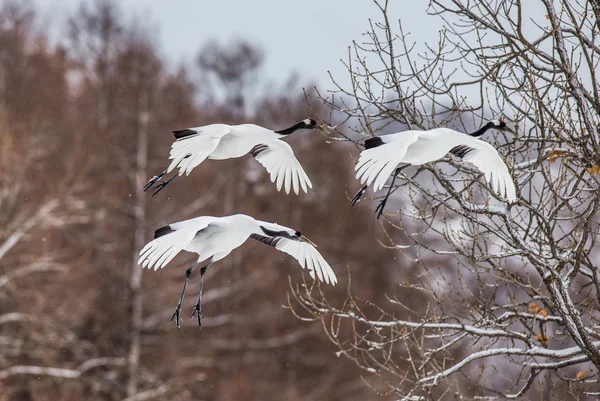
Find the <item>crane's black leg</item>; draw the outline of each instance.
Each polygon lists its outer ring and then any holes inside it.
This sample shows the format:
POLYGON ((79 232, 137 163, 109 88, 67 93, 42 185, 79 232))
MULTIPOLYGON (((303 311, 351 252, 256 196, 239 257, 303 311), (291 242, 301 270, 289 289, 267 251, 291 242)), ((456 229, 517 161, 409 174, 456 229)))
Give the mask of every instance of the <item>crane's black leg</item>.
POLYGON ((365 185, 355 194, 351 201, 351 205, 354 206, 360 199, 369 186, 365 185))
POLYGON ((157 193, 158 193, 165 187, 173 180, 178 176, 178 173, 175 173, 172 177, 167 180, 160 183, 155 187, 155 190, 152 196, 154 197, 157 193))
POLYGON ((151 178, 145 185, 143 189, 144 192, 148 190, 151 187, 167 173, 166 169, 165 171, 164 171, 158 175, 151 178))
POLYGON ((198 321, 200 328, 202 324, 200 320, 205 318, 202 314, 201 309, 201 304, 203 285, 203 277, 206 272, 207 268, 212 264, 212 261, 206 265, 201 268, 200 273, 201 274, 199 290, 198 297, 198 303, 195 305, 191 315, 190 318, 193 318, 195 314, 197 316, 198 321))
POLYGON ((381 200, 377 207, 375 211, 377 215, 378 220, 381 216, 383 212, 385 206, 390 195, 397 176, 398 175, 394 174, 393 177, 392 181, 388 189, 388 191, 384 198, 381 200))
POLYGON ((375 211, 377 215, 377 219, 379 219, 380 218, 382 214, 388 199, 390 195, 394 185, 396 179, 398 175, 402 170, 410 165, 411 164, 407 164, 405 165, 397 168, 394 172, 392 181, 388 189, 388 191, 384 198, 381 200, 375 211))
POLYGON ((180 329, 180 322, 181 324, 180 314, 182 305, 187 284, 190 276, 194 269, 198 266, 199 262, 196 262, 196 263, 186 270, 185 281, 183 287, 182 293, 180 297, 179 302, 175 311, 170 321, 172 322, 174 318, 175 320, 176 318, 176 324, 178 329, 180 329))

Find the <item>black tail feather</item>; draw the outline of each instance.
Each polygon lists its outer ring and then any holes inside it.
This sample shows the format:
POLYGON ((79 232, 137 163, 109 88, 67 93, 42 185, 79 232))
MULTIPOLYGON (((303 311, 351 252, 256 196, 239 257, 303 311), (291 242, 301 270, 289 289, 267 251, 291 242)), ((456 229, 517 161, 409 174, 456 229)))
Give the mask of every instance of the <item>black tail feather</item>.
POLYGON ((173 133, 176 139, 180 139, 185 137, 197 134, 198 132, 194 130, 188 129, 184 129, 182 130, 177 130, 173 131, 173 133))
POLYGON ((161 227, 156 230, 155 229, 154 237, 155 239, 163 236, 175 231, 169 226, 171 225, 166 225, 168 226, 161 227))
POLYGON ((375 137, 365 140, 364 147, 365 145, 365 149, 369 149, 374 148, 380 146, 384 144, 383 140, 379 137, 375 137))

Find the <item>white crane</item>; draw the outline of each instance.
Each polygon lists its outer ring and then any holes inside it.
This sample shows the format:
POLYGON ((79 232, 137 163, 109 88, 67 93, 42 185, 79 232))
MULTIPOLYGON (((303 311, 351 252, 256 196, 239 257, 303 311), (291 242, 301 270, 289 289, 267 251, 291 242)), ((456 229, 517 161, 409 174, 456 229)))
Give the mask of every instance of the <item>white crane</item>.
POLYGON ((316 245, 298 231, 277 224, 260 221, 243 214, 238 214, 224 217, 204 216, 171 224, 155 230, 154 239, 141 250, 138 262, 144 268, 163 268, 182 250, 198 254, 198 259, 186 272, 182 293, 177 307, 171 319, 176 319, 178 330, 180 326, 180 313, 188 280, 193 270, 204 260, 209 259, 200 271, 201 278, 197 303, 192 313, 192 318, 196 313, 200 327, 202 317, 201 304, 203 277, 208 267, 227 256, 232 250, 240 246, 249 238, 254 239, 288 254, 297 259, 301 266, 308 269, 310 275, 314 280, 315 276, 321 281, 335 285, 337 278, 330 266, 316 249, 316 245))
POLYGON ((351 201, 352 205, 357 202, 369 186, 373 183, 373 191, 381 190, 389 176, 393 176, 391 184, 386 195, 380 202, 376 210, 378 220, 382 214, 398 174, 409 165, 420 165, 437 160, 450 153, 474 165, 484 173, 486 179, 498 194, 505 197, 509 203, 515 202, 517 198, 515 185, 506 165, 495 148, 487 142, 477 139, 489 129, 505 130, 507 125, 501 120, 492 120, 475 132, 467 134, 446 128, 439 128, 423 131, 412 130, 366 139, 365 148, 361 153, 355 169, 357 173, 356 178, 361 180, 361 184, 366 183, 356 194, 351 201), (399 168, 399 163, 407 163, 399 168))
POLYGON ((221 160, 241 157, 250 152, 266 169, 270 174, 271 181, 276 183, 278 192, 283 186, 288 195, 291 187, 297 195, 301 186, 305 193, 312 187, 311 181, 296 158, 290 145, 280 139, 300 129, 311 129, 318 128, 317 123, 311 119, 305 119, 286 129, 275 131, 253 124, 230 125, 222 124, 216 124, 174 131, 175 141, 172 145, 169 159, 173 159, 166 170, 151 179, 144 187, 144 192, 150 188, 166 174, 179 167, 179 172, 173 175, 170 179, 160 182, 155 188, 153 196, 159 192, 176 177, 184 174, 188 175, 197 166, 207 159, 221 160))

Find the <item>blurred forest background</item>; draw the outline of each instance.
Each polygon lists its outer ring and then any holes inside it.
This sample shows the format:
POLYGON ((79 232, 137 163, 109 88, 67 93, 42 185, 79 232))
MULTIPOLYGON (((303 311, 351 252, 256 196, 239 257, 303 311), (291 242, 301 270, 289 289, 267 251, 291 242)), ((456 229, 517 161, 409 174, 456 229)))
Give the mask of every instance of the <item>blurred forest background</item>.
MULTIPOLYGON (((0 400, 345 400, 596 400, 600 392, 600 275, 597 267, 600 200, 600 90, 599 1, 572 2, 567 0, 430 0, 427 14, 437 18, 428 31, 440 36, 420 51, 400 20, 415 17, 388 10, 389 0, 372 1, 381 16, 373 18, 359 41, 348 40, 347 78, 332 75, 328 90, 316 88, 310 78, 289 70, 287 78, 275 83, 265 72, 267 61, 278 56, 242 40, 221 45, 208 36, 191 63, 167 58, 156 43, 151 18, 132 19, 115 0, 88 0, 62 19, 62 37, 50 39, 45 17, 29 1, 0 0, 0 400), (202 215, 221 216, 242 213, 299 229, 315 242, 338 276, 338 286, 316 285, 291 257, 257 243, 245 244, 209 270, 204 285, 202 330, 194 319, 184 319, 181 332, 170 322, 186 271, 196 257, 184 252, 161 271, 143 271, 137 264, 138 252, 160 226, 202 215), (510 130, 482 137, 499 150, 517 184, 519 202, 509 207, 488 188, 478 170, 452 156, 406 170, 380 222, 374 218, 373 192, 352 209, 349 199, 361 185, 354 179, 354 165, 365 136, 442 126, 469 132, 491 118, 504 118, 510 130), (300 131, 288 139, 315 188, 298 196, 277 192, 264 168, 251 157, 206 162, 153 198, 141 189, 148 179, 166 168, 173 130, 219 122, 231 124, 250 122, 274 129, 285 128, 307 117, 332 125, 329 133, 300 131)), ((182 317, 191 315, 199 280, 198 273, 191 278, 182 317)))
MULTIPOLYGON (((348 272, 360 271, 360 282, 353 283, 353 293, 375 302, 392 293, 399 269, 385 269, 397 256, 378 245, 372 205, 351 207, 346 194, 355 191, 351 154, 357 153, 351 144, 331 144, 316 131, 298 134, 288 139, 315 186, 308 195, 290 196, 277 192, 263 168, 251 158, 205 163, 186 179, 174 183, 154 198, 140 190, 145 181, 165 168, 174 129, 220 122, 231 123, 253 122, 277 130, 314 115, 321 103, 306 104, 301 88, 312 87, 291 71, 288 82, 274 86, 260 73, 264 57, 274 57, 243 41, 223 47, 213 42, 199 50, 195 66, 171 71, 142 24, 127 24, 120 7, 109 1, 86 2, 69 20, 61 46, 50 44, 34 8, 28 2, 3 1, 0 10, 0 400, 183 400, 188 399, 245 400, 362 400, 372 398, 377 384, 355 365, 335 356, 338 349, 323 333, 320 321, 302 322, 287 309, 289 286, 305 279, 294 259, 259 244, 246 244, 209 272, 205 283, 204 312, 206 319, 200 331, 195 320, 185 320, 180 333, 169 321, 179 295, 185 270, 195 257, 184 253, 161 272, 144 271, 136 265, 138 252, 159 226, 200 215, 246 214, 298 228, 315 241, 340 278, 337 288, 322 287, 331 299, 345 300, 348 272)), ((194 297, 188 296, 183 313, 191 313, 194 297)), ((194 275, 189 287, 194 291, 199 279, 194 275)), ((407 303, 420 301, 413 293, 407 303)))

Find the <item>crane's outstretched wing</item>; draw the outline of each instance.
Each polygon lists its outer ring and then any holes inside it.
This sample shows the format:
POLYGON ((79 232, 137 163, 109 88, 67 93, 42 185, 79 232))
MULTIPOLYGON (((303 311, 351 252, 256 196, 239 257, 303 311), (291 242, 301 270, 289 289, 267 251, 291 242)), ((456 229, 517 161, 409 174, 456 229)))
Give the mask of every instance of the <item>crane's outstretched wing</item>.
POLYGON ((334 285, 338 282, 335 274, 332 269, 319 252, 308 242, 303 242, 283 237, 272 237, 255 234, 251 234, 250 237, 273 247, 290 255, 296 259, 303 268, 308 268, 311 278, 315 279, 315 273, 320 281, 334 285))
POLYGON ((231 132, 229 126, 224 124, 215 124, 191 129, 175 131, 176 140, 172 145, 169 159, 173 159, 167 170, 168 173, 179 166, 179 176, 184 174, 188 175, 193 169, 204 161, 217 147, 221 138, 231 132))
POLYGON ((137 265, 141 264, 143 268, 153 268, 156 270, 165 266, 194 239, 198 231, 205 229, 215 219, 212 217, 205 216, 172 224, 160 228, 155 231, 154 239, 145 246, 140 252, 140 257, 137 265))
POLYGON ((488 143, 480 140, 474 140, 464 145, 459 145, 450 150, 451 153, 476 166, 479 170, 483 172, 486 179, 498 194, 505 197, 507 201, 511 203, 517 200, 515 185, 506 165, 496 149, 488 143))
POLYGON ((276 182, 277 190, 280 191, 283 184, 288 195, 292 186, 295 194, 299 194, 299 187, 301 186, 304 192, 308 193, 308 188, 312 188, 311 181, 296 158, 290 145, 278 139, 277 140, 265 141, 265 143, 255 146, 251 152, 258 162, 262 164, 270 174, 270 178, 272 182, 276 182))
POLYGON ((361 184, 367 183, 368 186, 374 183, 373 190, 377 191, 381 189, 388 178, 403 159, 409 146, 419 139, 417 131, 405 131, 400 133, 387 135, 368 139, 365 144, 366 149, 361 152, 358 163, 355 168, 357 172, 356 178, 360 180, 361 184))

